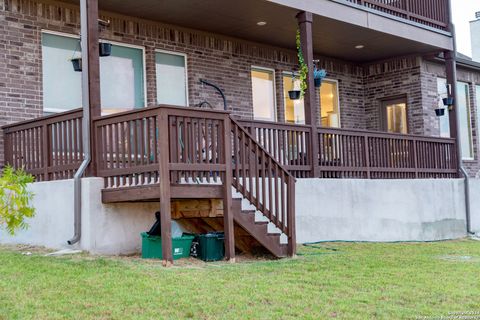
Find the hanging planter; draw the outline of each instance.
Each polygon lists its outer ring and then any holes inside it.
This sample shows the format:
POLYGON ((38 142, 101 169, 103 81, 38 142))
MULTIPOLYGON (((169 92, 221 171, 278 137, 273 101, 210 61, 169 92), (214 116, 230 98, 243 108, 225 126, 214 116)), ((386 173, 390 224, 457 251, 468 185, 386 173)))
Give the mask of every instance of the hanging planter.
POLYGON ((292 100, 299 100, 301 97, 301 91, 299 90, 290 90, 292 91, 288 91, 289 97, 292 100))
POLYGON ((438 108, 434 110, 436 111, 435 112, 437 117, 444 116, 445 114, 445 108, 438 108))
POLYGON ((106 57, 111 55, 112 46, 111 43, 105 42, 100 42, 99 45, 99 56, 102 57, 106 57))
POLYGON ((291 82, 292 86, 292 90, 288 91, 290 101, 291 100, 299 100, 302 96, 302 91, 295 88, 295 81, 296 79, 295 72, 292 72, 292 78, 291 82))
POLYGON ((71 61, 73 68, 75 72, 81 72, 82 70, 82 58, 73 58, 69 61, 71 61))
POLYGON ((317 69, 317 67, 315 67, 314 70, 314 84, 316 88, 319 88, 321 86, 322 80, 326 77, 327 73, 326 70, 322 69, 317 69))
POLYGON ((444 107, 445 106, 449 106, 453 105, 454 101, 453 97, 448 97, 446 98, 441 99, 443 100, 444 107))
POLYGON ((73 68, 75 72, 81 72, 82 70, 82 58, 80 57, 75 57, 78 50, 79 53, 81 51, 81 47, 80 38, 77 43, 77 46, 74 51, 70 60, 72 64, 73 68))
POLYGON ((300 95, 299 99, 303 97, 307 88, 307 80, 308 72, 309 72, 307 64, 305 62, 303 54, 301 47, 301 42, 300 31, 301 30, 297 29, 296 37, 296 41, 297 53, 299 65, 299 72, 298 76, 300 81, 300 95))

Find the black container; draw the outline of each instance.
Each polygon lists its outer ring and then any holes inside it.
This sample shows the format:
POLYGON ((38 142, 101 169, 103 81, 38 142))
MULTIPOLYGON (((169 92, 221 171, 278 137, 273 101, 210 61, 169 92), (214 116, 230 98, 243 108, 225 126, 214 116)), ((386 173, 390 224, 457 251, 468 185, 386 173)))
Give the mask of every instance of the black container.
POLYGON ((301 91, 297 90, 290 90, 292 91, 288 91, 289 97, 292 100, 296 100, 300 99, 301 91))
POLYGON ((71 59, 72 64, 75 72, 81 72, 82 70, 82 58, 73 58, 75 59, 71 59))
POLYGON ((321 87, 322 79, 320 78, 315 78, 314 81, 314 86, 317 88, 321 87))
POLYGON ((216 261, 223 260, 225 254, 224 245, 224 232, 210 232, 206 234, 200 234, 194 239, 192 244, 191 255, 199 258, 205 261, 216 261))
POLYGON ((443 98, 442 101, 443 99, 443 103, 445 106, 449 106, 453 105, 453 97, 449 97, 447 98, 443 98))
POLYGON ((437 108, 439 109, 435 109, 436 116, 444 116, 445 114, 445 109, 443 108, 437 108))
POLYGON ((112 45, 109 43, 105 43, 101 42, 103 43, 99 43, 99 56, 102 57, 106 57, 111 55, 111 53, 112 45))

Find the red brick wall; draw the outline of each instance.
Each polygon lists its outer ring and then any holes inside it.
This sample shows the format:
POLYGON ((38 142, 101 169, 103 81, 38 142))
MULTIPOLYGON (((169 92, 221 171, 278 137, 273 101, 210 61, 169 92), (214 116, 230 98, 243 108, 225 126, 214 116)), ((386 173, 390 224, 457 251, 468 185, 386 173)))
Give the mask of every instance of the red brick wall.
MULTIPOLYGON (((200 84, 199 79, 204 78, 214 82, 224 89, 230 110, 240 117, 249 118, 253 117, 250 72, 252 65, 276 70, 277 114, 279 122, 284 120, 284 105, 282 73, 296 69, 297 60, 295 51, 155 22, 103 12, 101 18, 112 21, 109 28, 101 32, 100 38, 145 47, 147 94, 147 105, 156 105, 155 60, 155 50, 159 49, 185 53, 187 57, 189 96, 190 106, 206 100, 219 109, 223 107, 221 98, 211 89, 200 84)), ((320 66, 328 71, 328 78, 338 80, 342 128, 380 129, 379 109, 382 99, 406 94, 408 101, 409 133, 438 135, 438 120, 434 114, 436 94, 436 76, 445 72, 442 65, 427 64, 418 57, 402 57, 361 65, 345 61, 320 56, 316 56, 320 61, 320 66)), ((79 34, 79 12, 77 6, 39 0, 0 0, 0 125, 39 116, 42 112, 41 29, 74 34, 79 34)), ((473 174, 478 172, 476 107, 474 103, 474 92, 471 92, 473 111, 472 121, 476 161, 467 164, 473 174)), ((470 82, 480 83, 479 76, 460 70, 459 79, 467 78, 470 82)), ((3 163, 3 141, 0 136, 0 163, 3 163)))
MULTIPOLYGON (((101 18, 111 21, 111 26, 100 33, 100 38, 129 44, 143 46, 145 50, 147 93, 146 99, 149 106, 156 105, 155 63, 155 50, 159 49, 185 53, 187 57, 189 96, 189 105, 194 105, 206 99, 217 108, 223 108, 222 100, 212 89, 201 85, 199 79, 204 78, 216 83, 225 91, 228 105, 235 115, 250 119, 253 115, 251 96, 251 86, 250 71, 252 65, 275 69, 276 73, 277 103, 277 112, 280 122, 284 119, 282 72, 296 69, 297 57, 294 51, 217 35, 109 13, 101 13, 101 18)), ((0 65, 0 111, 2 115, 0 125, 39 116, 42 114, 41 29, 74 34, 79 34, 79 11, 77 6, 56 2, 44 2, 33 0, 0 0, 2 13, 0 17, 0 37, 1 59, 6 62, 0 65)), ((351 63, 322 57, 318 57, 321 65, 327 69, 330 78, 339 79, 339 85, 342 122, 345 127, 365 128, 362 94, 362 68, 351 63)), ((3 144, 1 147, 0 164, 3 160, 3 144)))
POLYGON ((365 89, 365 109, 367 116, 367 129, 374 130, 380 130, 382 126, 380 109, 383 100, 404 96, 407 98, 407 113, 409 127, 408 132, 412 134, 424 134, 424 125, 422 117, 423 109, 421 84, 421 74, 420 70, 421 62, 420 58, 416 57, 403 57, 366 65, 364 81, 365 89))

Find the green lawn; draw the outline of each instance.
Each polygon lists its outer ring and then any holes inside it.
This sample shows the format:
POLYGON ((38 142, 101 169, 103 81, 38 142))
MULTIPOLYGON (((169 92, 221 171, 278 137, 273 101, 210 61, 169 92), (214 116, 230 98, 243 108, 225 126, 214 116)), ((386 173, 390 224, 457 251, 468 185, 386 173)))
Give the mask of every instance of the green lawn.
POLYGON ((219 263, 199 263, 191 260, 183 261, 171 268, 163 268, 158 261, 147 261, 136 258, 111 258, 82 255, 66 257, 45 257, 41 251, 34 251, 32 255, 22 255, 22 250, 12 247, 0 247, 0 319, 237 319, 425 319, 449 315, 453 312, 476 313, 480 317, 480 242, 468 240, 431 243, 372 244, 360 243, 324 243, 312 248, 300 247, 298 258, 274 261, 264 260, 244 260, 235 264, 219 263))

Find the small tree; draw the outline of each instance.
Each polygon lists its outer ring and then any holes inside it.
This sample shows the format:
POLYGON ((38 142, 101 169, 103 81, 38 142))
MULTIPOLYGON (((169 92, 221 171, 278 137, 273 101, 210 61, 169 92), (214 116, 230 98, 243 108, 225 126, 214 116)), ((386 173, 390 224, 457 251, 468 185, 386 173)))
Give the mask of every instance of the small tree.
POLYGON ((29 225, 25 222, 25 218, 30 218, 34 216, 35 212, 34 208, 30 206, 31 201, 33 197, 33 193, 27 190, 27 184, 34 181, 34 177, 22 170, 14 170, 11 166, 6 166, 3 171, 3 173, 0 177, 0 225, 6 229, 8 233, 12 235, 19 229, 26 229, 29 225))

